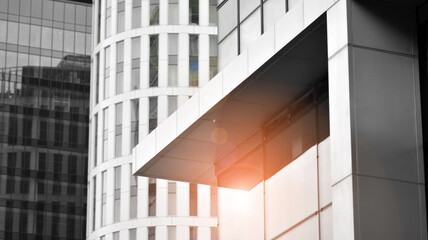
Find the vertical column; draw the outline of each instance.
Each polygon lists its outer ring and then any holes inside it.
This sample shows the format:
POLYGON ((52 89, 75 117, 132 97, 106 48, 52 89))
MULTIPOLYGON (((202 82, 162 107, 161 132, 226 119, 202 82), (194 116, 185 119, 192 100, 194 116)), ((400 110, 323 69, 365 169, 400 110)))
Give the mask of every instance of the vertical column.
MULTIPOLYGON (((144 177, 138 177, 137 180, 138 190, 137 197, 138 195, 137 206, 137 218, 141 218, 149 216, 148 215, 148 178, 144 177)), ((141 239, 138 237, 139 233, 137 233, 137 239, 141 239)), ((138 230, 138 232, 142 231, 143 230, 138 230)), ((146 235, 147 237, 147 233, 146 231, 146 235)))
POLYGON ((159 52, 159 62, 158 81, 158 86, 160 87, 164 87, 168 86, 168 34, 166 33, 160 33, 159 36, 159 48, 158 46, 159 52))
POLYGON ((211 240, 211 231, 210 227, 206 226, 198 226, 197 229, 197 239, 211 240))
MULTIPOLYGON (((203 87, 209 80, 209 67, 210 62, 209 49, 209 35, 207 34, 200 34, 199 37, 199 44, 198 63, 199 67, 198 69, 199 87, 203 87)), ((206 1, 202 1, 200 2, 204 2, 206 1)))
POLYGON ((156 226, 156 240, 168 240, 168 237, 167 226, 156 226))
POLYGON ((114 36, 117 32, 117 14, 118 4, 118 0, 110 0, 112 1, 111 18, 111 36, 114 36))
POLYGON ((115 120, 116 108, 115 104, 113 104, 109 106, 108 114, 109 112, 109 117, 108 126, 109 124, 108 131, 108 143, 107 156, 105 159, 105 160, 109 160, 113 158, 114 158, 115 142, 115 120))
POLYGON ((102 176, 101 172, 97 172, 99 173, 96 176, 96 190, 95 194, 96 194, 95 198, 96 202, 95 215, 95 229, 97 229, 101 227, 101 213, 102 195, 102 176))
POLYGON ((106 225, 113 223, 114 213, 114 168, 109 168, 106 173, 107 175, 107 179, 106 181, 107 183, 105 187, 106 187, 106 225))
MULTIPOLYGON (((125 0, 125 31, 131 29, 132 29, 132 8, 133 0, 125 0)), ((126 47, 126 41, 125 43, 125 49, 126 47)), ((125 56, 126 58, 126 55, 125 56)))
POLYGON ((137 229, 137 234, 136 239, 141 240, 147 240, 148 238, 148 231, 147 227, 140 227, 138 228, 137 229))
POLYGON ((159 96, 158 97, 158 126, 165 120, 168 118, 168 96, 166 95, 161 95, 159 96))
POLYGON ((132 61, 131 38, 126 38, 124 41, 124 62, 123 89, 124 92, 129 92, 131 89, 131 77, 132 61))
POLYGON ((180 0, 179 3, 179 24, 182 25, 188 25, 189 23, 189 0, 180 0))
POLYGON ((148 135, 149 113, 149 101, 148 97, 142 97, 144 98, 140 98, 139 113, 139 141, 143 141, 141 140, 148 135))
MULTIPOLYGON (((122 155, 125 156, 131 154, 131 147, 130 149, 131 141, 131 100, 127 100, 123 102, 123 117, 122 122, 123 126, 122 139, 122 155)), ((130 173, 125 171, 126 175, 130 173)))
MULTIPOLYGON (((159 0, 159 25, 167 25, 168 23, 168 0, 159 0)), ((160 47, 163 46, 167 46, 165 45, 160 45, 160 47)))
MULTIPOLYGON (((105 38, 105 30, 106 24, 105 20, 106 12, 106 1, 99 1, 101 5, 101 17, 100 22, 101 20, 100 29, 100 41, 103 41, 105 38)), ((96 17, 98 16, 94 16, 92 17, 96 17)))
MULTIPOLYGON (((130 174, 129 176, 130 170, 130 164, 122 164, 121 167, 121 191, 120 210, 121 216, 120 220, 122 221, 127 220, 130 218, 130 174)), ((119 239, 129 239, 127 238, 122 238, 122 232, 121 234, 121 238, 119 239)))
MULTIPOLYGON (((142 27, 147 26, 149 26, 150 22, 150 0, 141 0, 141 8, 142 14, 141 12, 142 20, 142 27)), ((143 54, 139 56, 144 56, 143 54)), ((142 44, 141 46, 143 46, 142 44)))
POLYGON ((327 13, 329 73, 330 120, 331 162, 333 222, 333 239, 426 239, 426 220, 421 133, 420 105, 419 100, 419 81, 415 37, 417 34, 415 8, 376 1, 339 0, 327 13))
POLYGON ((99 60, 100 62, 98 72, 99 70, 99 81, 98 92, 99 90, 98 97, 98 101, 99 103, 103 100, 104 96, 104 88, 105 80, 104 82, 105 75, 104 71, 105 67, 105 48, 100 50, 99 55, 100 55, 99 60))
POLYGON ((141 89, 148 88, 149 86, 149 62, 150 42, 149 35, 143 35, 141 36, 140 55, 140 62, 141 60, 140 67, 140 87, 141 89))
MULTIPOLYGON (((178 86, 183 87, 189 86, 189 35, 186 33, 179 33, 179 39, 178 60, 178 86)), ((186 17, 188 18, 187 14, 186 17)))
MULTIPOLYGON (((117 43, 112 43, 110 46, 110 74, 109 85, 110 83, 109 92, 109 97, 115 96, 116 94, 116 83, 117 55, 117 43)), ((111 24, 115 26, 118 24, 111 24)))
POLYGON ((197 187, 197 211, 198 217, 210 217, 210 209, 211 211, 210 204, 210 186, 208 185, 204 185, 198 184, 197 187))
POLYGON ((208 26, 209 24, 209 0, 199 0, 199 25, 204 26, 208 26))
MULTIPOLYGON (((97 148, 97 166, 101 163, 103 162, 103 118, 103 110, 101 109, 97 112, 98 116, 98 132, 96 141, 98 141, 97 148)), ((97 182, 97 188, 99 188, 100 184, 99 186, 97 182)))
MULTIPOLYGON (((176 226, 176 236, 177 236, 176 240, 186 240, 190 239, 190 233, 189 226, 176 226)), ((205 240, 205 238, 200 238, 198 239, 203 239, 205 240)))
MULTIPOLYGON (((156 179, 156 216, 167 216, 168 202, 168 180, 156 179)), ((156 236, 158 236, 157 234, 158 228, 157 226, 156 231, 156 236)))
POLYGON ((177 208, 176 206, 177 212, 177 216, 189 216, 189 183, 183 182, 177 182, 176 187, 176 194, 177 208))

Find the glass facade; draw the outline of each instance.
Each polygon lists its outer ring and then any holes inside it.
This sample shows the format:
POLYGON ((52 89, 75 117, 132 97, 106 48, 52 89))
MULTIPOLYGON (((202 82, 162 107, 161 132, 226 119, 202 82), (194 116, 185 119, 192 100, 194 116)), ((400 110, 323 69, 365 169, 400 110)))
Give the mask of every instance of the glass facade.
POLYGON ((262 34, 271 28, 275 22, 300 0, 245 0, 228 0, 222 5, 218 11, 219 35, 219 52, 221 61, 219 64, 221 69, 225 66, 243 51, 255 40, 262 34))
POLYGON ((0 0, 0 92, 0 239, 85 239, 86 219, 88 129, 91 38, 91 8, 89 4, 46 0, 0 0))

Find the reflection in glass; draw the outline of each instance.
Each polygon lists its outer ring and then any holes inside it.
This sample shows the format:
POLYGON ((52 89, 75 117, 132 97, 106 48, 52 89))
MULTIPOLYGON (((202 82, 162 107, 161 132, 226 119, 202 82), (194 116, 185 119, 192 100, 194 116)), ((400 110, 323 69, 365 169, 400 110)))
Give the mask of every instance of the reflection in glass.
POLYGON ((168 34, 168 86, 177 86, 178 84, 178 34, 168 34))
POLYGON ((151 35, 150 38, 150 68, 149 72, 150 80, 149 85, 150 87, 154 87, 158 86, 158 35, 151 35))
POLYGON ((118 2, 117 11, 117 33, 123 32, 125 29, 125 3, 124 1, 120 1, 118 2))
POLYGON ((189 86, 198 86, 198 72, 199 66, 198 59, 199 45, 198 41, 199 41, 198 35, 189 35, 189 86))
POLYGON ((158 25, 159 23, 159 0, 150 0, 150 25, 158 25))
POLYGON ((189 0, 189 24, 199 24, 199 0, 189 0))
POLYGON ((261 34, 261 29, 260 24, 261 26, 260 17, 260 8, 259 8, 248 17, 245 21, 241 23, 240 30, 240 50, 241 52, 245 51, 248 46, 258 38, 261 34))
POLYGON ((209 62, 210 68, 209 72, 210 79, 211 79, 217 74, 218 70, 218 50, 217 39, 217 35, 210 35, 209 38, 209 55, 210 57, 209 62))
POLYGON ((158 104, 157 97, 149 97, 149 132, 153 131, 157 126, 157 121, 158 109, 157 111, 158 104))

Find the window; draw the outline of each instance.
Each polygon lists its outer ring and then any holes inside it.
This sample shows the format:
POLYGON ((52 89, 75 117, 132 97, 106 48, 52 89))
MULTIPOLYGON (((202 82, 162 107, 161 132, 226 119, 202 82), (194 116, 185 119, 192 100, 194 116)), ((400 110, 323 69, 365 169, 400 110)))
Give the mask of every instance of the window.
POLYGON ((122 103, 119 103, 115 105, 116 107, 116 120, 115 125, 116 123, 115 132, 115 157, 120 157, 122 154, 122 113, 123 115, 122 108, 122 103))
POLYGON ((136 230, 134 227, 133 229, 129 229, 129 240, 137 240, 136 235, 136 230))
POLYGON ((103 111, 104 122, 103 125, 103 161, 106 161, 108 158, 108 121, 109 117, 108 108, 105 108, 103 111))
POLYGON ((157 109, 158 101, 157 97, 149 97, 149 133, 154 130, 157 126, 157 109))
POLYGON ((158 35, 151 35, 150 38, 150 60, 149 58, 150 63, 150 67, 149 71, 150 81, 149 86, 152 87, 157 87, 158 85, 158 35))
POLYGON ((106 47, 105 50, 105 55, 104 60, 105 58, 104 65, 105 63, 104 76, 104 99, 108 98, 109 96, 109 90, 110 80, 109 82, 110 76, 110 47, 106 47))
POLYGON ((210 186, 210 215, 213 216, 218 216, 218 188, 215 186, 210 186))
POLYGON ((133 0, 132 20, 132 27, 133 29, 141 27, 141 0, 133 0))
POLYGON ((120 237, 119 232, 113 232, 113 240, 120 240, 120 237))
POLYGON ((98 114, 95 114, 94 119, 94 123, 93 121, 94 127, 94 154, 93 167, 95 167, 97 166, 98 148, 98 114))
POLYGON ((103 0, 97 0, 98 2, 97 1, 98 6, 97 11, 97 17, 96 21, 97 31, 96 38, 97 36, 97 43, 101 42, 100 41, 101 35, 100 31, 101 33, 101 1, 103 0))
POLYGON ((140 59, 141 49, 140 47, 141 41, 140 37, 135 37, 137 38, 132 38, 132 63, 131 82, 131 89, 139 89, 140 87, 140 59))
POLYGON ((168 215, 171 216, 175 216, 176 214, 176 182, 168 182, 168 215))
POLYGON ((155 227, 148 227, 148 240, 155 240, 156 238, 156 236, 155 227))
MULTIPOLYGON (((130 218, 133 219, 137 217, 137 201, 138 197, 137 196, 138 192, 137 181, 137 176, 134 176, 133 173, 132 166, 132 162, 130 165, 130 207, 130 218)), ((131 236, 130 239, 132 239, 131 236)))
POLYGON ((218 70, 218 63, 217 50, 218 52, 217 43, 217 36, 215 35, 210 35, 209 38, 209 50, 210 60, 209 58, 210 70, 209 68, 210 79, 211 79, 217 74, 218 70))
POLYGON ((197 216, 197 184, 192 184, 191 182, 189 189, 190 187, 189 192, 190 196, 189 197, 189 206, 190 216, 197 216))
POLYGON ((168 0, 169 5, 168 12, 168 24, 174 25, 179 23, 179 12, 178 8, 179 8, 178 0, 168 0))
POLYGON ((112 4, 112 0, 108 0, 106 1, 106 5, 105 28, 105 38, 107 38, 111 36, 111 14, 112 4))
POLYGON ((159 0, 150 0, 150 25, 158 25, 159 23, 159 0))
POLYGON ((123 78, 124 60, 124 41, 122 41, 117 43, 117 58, 116 77, 116 94, 119 94, 123 92, 123 78))
MULTIPOLYGON (((149 193, 148 206, 148 210, 149 216, 156 216, 156 179, 152 178, 149 178, 149 193)), ((149 240, 150 238, 150 230, 149 232, 149 240)))
POLYGON ((177 86, 178 84, 178 34, 168 34, 168 86, 177 86))
POLYGON ((120 211, 121 187, 121 166, 119 166, 114 168, 114 175, 115 173, 114 180, 114 222, 116 222, 120 221, 120 211))
POLYGON ((101 226, 105 226, 106 222, 106 199, 107 189, 106 191, 107 185, 107 173, 108 172, 104 171, 102 173, 102 201, 101 218, 101 226))
POLYGON ((176 227, 174 226, 169 226, 167 227, 168 231, 168 240, 176 240, 176 227))
POLYGON ((198 35, 189 35, 189 86, 198 86, 198 53, 199 51, 198 46, 199 48, 198 39, 198 35))
POLYGON ((100 57, 98 52, 96 55, 96 67, 95 72, 96 70, 95 89, 95 103, 97 104, 99 100, 99 84, 100 70, 101 72, 100 65, 100 57))
POLYGON ((199 0, 189 0, 189 23, 192 24, 199 24, 199 0))
POLYGON ((217 0, 209 0, 209 24, 215 26, 217 26, 217 11, 216 6, 217 8, 217 0))
POLYGON ((176 96, 168 96, 168 116, 169 116, 177 110, 178 101, 178 97, 176 96))
POLYGON ((190 238, 188 239, 193 240, 197 240, 197 231, 196 227, 192 226, 190 228, 190 238))
POLYGON ((118 0, 117 11, 117 33, 123 32, 125 29, 125 0, 118 0))
POLYGON ((139 99, 135 99, 131 101, 131 150, 137 145, 139 136, 139 99))
POLYGON ((96 217, 97 217, 96 212, 96 186, 97 188, 96 176, 94 176, 92 182, 93 180, 93 200, 92 200, 93 202, 92 207, 93 205, 92 212, 92 231, 96 230, 95 229, 96 217))

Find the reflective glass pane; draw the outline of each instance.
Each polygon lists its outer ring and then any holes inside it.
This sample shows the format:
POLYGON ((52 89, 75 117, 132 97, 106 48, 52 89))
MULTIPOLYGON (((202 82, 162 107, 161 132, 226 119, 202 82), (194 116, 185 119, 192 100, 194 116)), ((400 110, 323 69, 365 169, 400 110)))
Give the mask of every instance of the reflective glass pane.
POLYGON ((76 5, 76 24, 85 25, 86 21, 86 7, 82 5, 76 5))
POLYGON ((31 0, 31 16, 35 18, 41 18, 42 16, 42 0, 31 0))
POLYGON ((30 33, 30 25, 26 24, 19 23, 19 45, 28 46, 29 46, 29 41, 30 41, 29 37, 30 33))
MULTIPOLYGON (((7 29, 7 22, 2 20, 0 20, 0 30, 1 28, 3 32, 4 31, 7 29)), ((6 39, 7 35, 5 34, 0 34, 0 42, 6 42, 6 39)))
POLYGON ((71 4, 67 3, 65 5, 65 22, 74 24, 75 22, 75 4, 71 4))
POLYGON ((18 23, 14 22, 8 22, 7 41, 9 43, 13 44, 17 44, 18 40, 18 23))
POLYGON ((42 27, 42 48, 49 49, 53 48, 52 47, 52 28, 42 27))
POLYGON ((85 34, 80 32, 76 32, 75 35, 75 52, 79 54, 84 54, 85 52, 85 34))
POLYGON ((62 51, 63 49, 63 30, 59 29, 53 29, 53 45, 53 50, 62 51))
POLYGON ((19 7, 20 1, 18 0, 9 0, 9 11, 8 9, 9 14, 14 14, 18 15, 19 13, 19 7))
POLYGON ((136 37, 138 38, 132 38, 132 59, 140 58, 140 37, 136 37))
POLYGON ((199 0, 189 0, 189 23, 192 24, 199 24, 199 0))
POLYGON ((67 52, 74 52, 74 34, 75 32, 65 30, 64 33, 64 51, 67 52))
POLYGON ((31 25, 30 34, 30 46, 33 47, 39 48, 40 47, 41 39, 41 27, 39 26, 31 25))
POLYGON ((150 0, 150 25, 155 25, 159 24, 159 0, 150 0))
POLYGON ((134 7, 132 13, 132 27, 133 29, 141 27, 141 7, 134 7))
POLYGON ((31 6, 31 0, 21 0, 20 9, 20 15, 23 16, 30 16, 31 6))
POLYGON ((53 16, 53 7, 54 9, 53 3, 54 5, 53 1, 49 0, 43 0, 43 10, 42 8, 43 14, 43 19, 45 19, 52 20, 53 16))
POLYGON ((64 3, 62 2, 55 1, 54 4, 54 20, 63 22, 64 20, 64 3))

